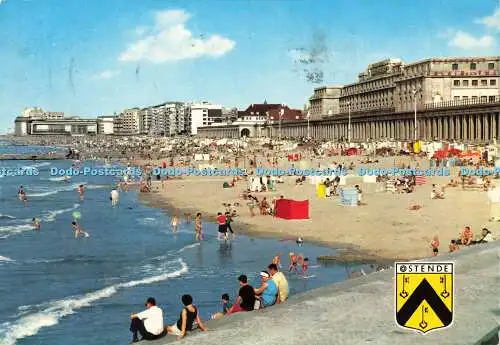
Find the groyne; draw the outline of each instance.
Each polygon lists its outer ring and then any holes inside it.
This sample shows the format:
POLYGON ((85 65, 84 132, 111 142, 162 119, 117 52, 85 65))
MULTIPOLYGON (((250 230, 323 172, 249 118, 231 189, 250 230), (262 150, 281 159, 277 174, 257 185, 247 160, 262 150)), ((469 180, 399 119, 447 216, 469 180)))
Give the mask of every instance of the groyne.
POLYGON ((64 154, 0 154, 0 161, 3 160, 61 160, 66 159, 66 155, 64 154))
MULTIPOLYGON (((286 303, 268 309, 247 313, 236 314, 222 319, 207 322, 208 332, 194 332, 182 340, 181 344, 228 345, 358 345, 362 344, 379 345, 393 344, 398 345, 498 345, 498 339, 500 312, 500 241, 462 249, 458 252, 439 256, 425 261, 441 262, 446 261, 455 261, 455 287, 454 294, 455 306, 452 326, 446 329, 435 331, 424 335, 397 327, 394 320, 394 273, 392 269, 310 291, 293 297, 286 303)), ((138 344, 163 345, 177 341, 175 337, 170 336, 153 342, 141 342, 138 344)), ((181 306, 178 310, 166 310, 165 313, 178 315, 181 306)))

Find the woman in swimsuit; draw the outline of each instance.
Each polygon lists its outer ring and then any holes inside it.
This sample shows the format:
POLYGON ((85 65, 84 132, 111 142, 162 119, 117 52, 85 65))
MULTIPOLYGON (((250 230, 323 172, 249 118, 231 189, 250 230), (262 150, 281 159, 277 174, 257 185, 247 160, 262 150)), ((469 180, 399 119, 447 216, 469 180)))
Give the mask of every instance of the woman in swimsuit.
POLYGON ((196 217, 195 218, 195 224, 196 240, 202 240, 202 217, 201 213, 197 213, 196 217))

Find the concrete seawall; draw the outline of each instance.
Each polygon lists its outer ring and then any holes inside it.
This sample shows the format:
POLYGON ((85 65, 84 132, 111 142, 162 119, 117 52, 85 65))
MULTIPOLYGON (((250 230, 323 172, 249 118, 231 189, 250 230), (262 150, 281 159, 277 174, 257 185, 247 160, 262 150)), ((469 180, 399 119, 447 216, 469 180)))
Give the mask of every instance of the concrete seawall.
MULTIPOLYGON (((458 253, 441 255, 428 261, 452 261, 456 262, 454 322, 450 328, 433 332, 423 335, 396 327, 394 319, 394 273, 392 269, 341 283, 335 284, 294 296, 287 303, 263 310, 238 314, 218 320, 207 322, 208 332, 194 332, 180 342, 186 345, 194 344, 215 345, 300 345, 357 345, 361 344, 380 345, 414 345, 497 345, 500 315, 500 241, 498 242, 462 249, 458 253)), ((175 337, 168 337, 152 342, 140 342, 139 344, 162 345, 176 341, 175 337)), ((181 305, 177 311, 166 310, 165 313, 178 315, 181 305)))

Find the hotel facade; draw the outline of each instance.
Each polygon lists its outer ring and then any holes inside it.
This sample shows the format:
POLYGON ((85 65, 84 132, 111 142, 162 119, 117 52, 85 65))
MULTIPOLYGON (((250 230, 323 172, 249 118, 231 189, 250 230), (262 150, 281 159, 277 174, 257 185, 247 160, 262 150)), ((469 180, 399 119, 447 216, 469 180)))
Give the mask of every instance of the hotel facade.
MULTIPOLYGON (((484 142, 500 137, 499 122, 500 100, 500 56, 483 57, 431 58, 407 64, 399 59, 387 59, 369 65, 366 70, 358 75, 358 80, 351 84, 316 88, 309 100, 310 121, 287 123, 282 124, 283 137, 303 137, 310 136, 320 139, 361 141, 386 139, 403 140, 412 140, 416 137, 425 140, 452 140, 476 142, 484 142)), ((220 136, 207 128, 198 131, 209 136, 220 136)), ((267 136, 276 126, 268 123, 268 131, 262 134, 267 136)))

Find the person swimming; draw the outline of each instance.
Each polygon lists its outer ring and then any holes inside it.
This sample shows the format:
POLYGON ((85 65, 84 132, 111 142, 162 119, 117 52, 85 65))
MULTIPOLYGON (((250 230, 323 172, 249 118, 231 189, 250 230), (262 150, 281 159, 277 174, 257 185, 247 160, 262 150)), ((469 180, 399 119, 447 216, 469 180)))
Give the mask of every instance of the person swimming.
POLYGON ((75 238, 79 237, 80 236, 88 237, 90 236, 88 232, 84 231, 76 221, 72 221, 72 227, 75 233, 75 238))
POLYGON ((299 235, 296 240, 297 245, 300 247, 301 247, 303 243, 303 239, 301 235, 299 235))
POLYGON ((41 225, 40 220, 35 217, 32 219, 32 223, 35 228, 36 231, 40 231, 41 227, 41 225))

